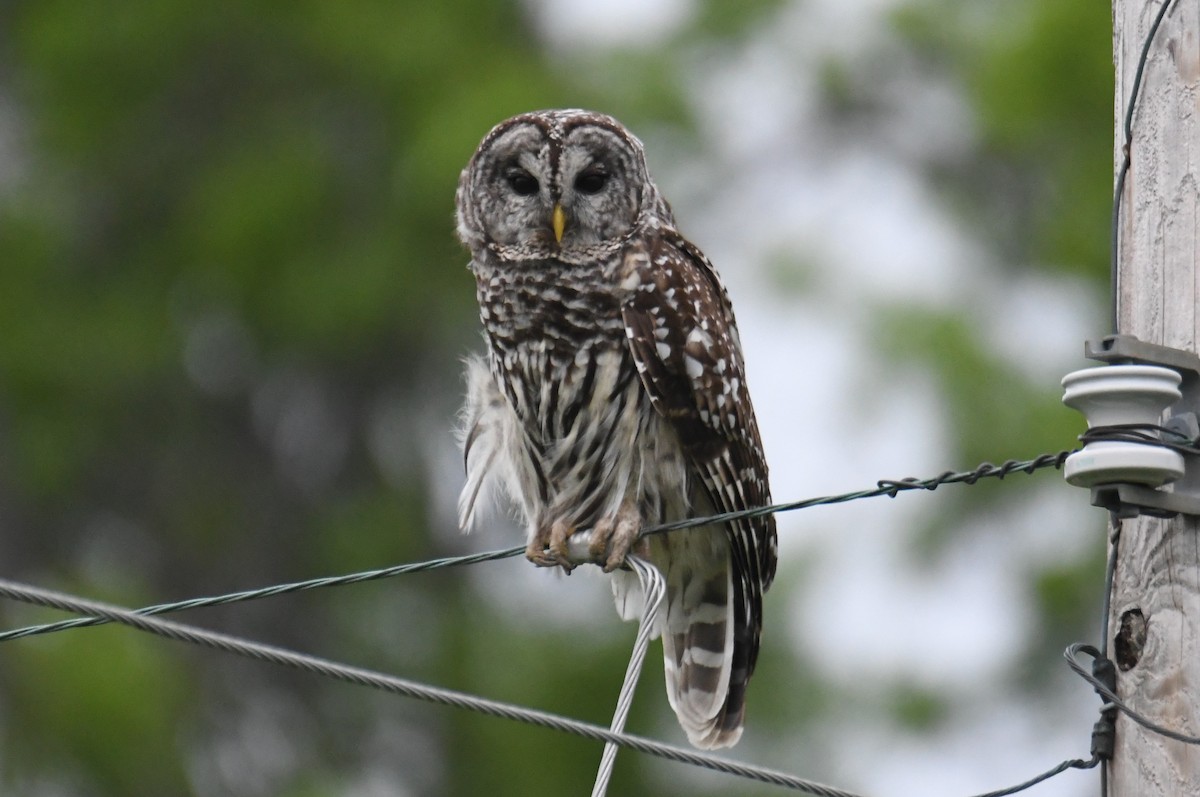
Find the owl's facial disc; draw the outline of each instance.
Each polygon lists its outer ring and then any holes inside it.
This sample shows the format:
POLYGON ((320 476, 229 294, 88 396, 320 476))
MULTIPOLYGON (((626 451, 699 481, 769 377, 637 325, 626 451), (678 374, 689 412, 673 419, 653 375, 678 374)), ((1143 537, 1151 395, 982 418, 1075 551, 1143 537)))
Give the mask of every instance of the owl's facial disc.
POLYGON ((518 123, 498 134, 484 152, 485 157, 477 157, 473 165, 474 172, 472 183, 478 187, 476 195, 479 204, 475 219, 485 237, 497 246, 506 260, 526 260, 550 257, 556 247, 551 218, 554 201, 552 194, 552 170, 550 164, 550 142, 541 127, 531 123, 518 123))
POLYGON ((483 238, 504 261, 523 262, 555 259, 570 262, 587 262, 622 245, 627 235, 635 228, 641 208, 643 186, 649 183, 639 143, 619 128, 600 121, 563 118, 549 125, 542 117, 516 117, 489 137, 473 162, 472 190, 478 204, 470 219, 483 238))
POLYGON ((597 125, 581 125, 567 131, 558 154, 554 176, 554 188, 565 216, 565 229, 559 245, 564 253, 594 251, 599 247, 619 244, 625 235, 633 229, 640 209, 641 187, 646 178, 636 150, 631 147, 629 141, 608 128, 597 125))

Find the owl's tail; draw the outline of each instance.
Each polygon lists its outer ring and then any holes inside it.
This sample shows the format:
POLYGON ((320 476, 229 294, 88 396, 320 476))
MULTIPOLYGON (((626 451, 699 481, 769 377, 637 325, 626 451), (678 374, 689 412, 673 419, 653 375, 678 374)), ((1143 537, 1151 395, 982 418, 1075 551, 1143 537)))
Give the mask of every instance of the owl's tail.
MULTIPOLYGON (((693 530, 648 538, 648 559, 662 569, 667 579, 667 590, 658 630, 662 637, 668 700, 691 744, 706 750, 735 745, 742 735, 746 687, 752 668, 750 662, 752 639, 744 608, 745 603, 732 576, 729 548, 722 528, 693 530)), ((611 579, 618 612, 624 620, 635 620, 641 615, 644 599, 640 585, 630 571, 616 571, 611 579)))
POLYGON ((735 593, 727 553, 718 561, 709 560, 704 571, 677 572, 685 568, 673 567, 668 574, 667 611, 663 632, 663 643, 667 693, 669 701, 691 744, 703 750, 732 746, 740 739, 743 728, 745 692, 749 674, 747 646, 736 632, 747 625, 745 619, 738 616, 742 601, 735 593))

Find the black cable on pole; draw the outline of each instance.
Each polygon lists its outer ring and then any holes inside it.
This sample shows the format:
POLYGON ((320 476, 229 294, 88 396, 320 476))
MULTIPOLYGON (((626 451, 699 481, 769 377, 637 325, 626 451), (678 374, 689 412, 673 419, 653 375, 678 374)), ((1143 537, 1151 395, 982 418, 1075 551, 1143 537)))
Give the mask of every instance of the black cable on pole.
POLYGON ((1193 455, 1200 454, 1200 448, 1196 439, 1179 431, 1158 424, 1142 423, 1129 423, 1091 427, 1077 437, 1084 445, 1094 442, 1126 442, 1164 448, 1185 455, 1193 455))
POLYGON ((1108 704, 1125 714, 1132 720, 1146 729, 1170 739, 1192 745, 1200 745, 1200 736, 1192 736, 1165 727, 1154 722, 1130 707, 1119 698, 1111 687, 1093 673, 1089 673, 1078 661, 1077 657, 1080 652, 1098 661, 1101 652, 1093 646, 1075 642, 1065 650, 1064 655, 1071 669, 1091 684, 1099 694, 1107 700, 1108 704))
POLYGON ((1126 106, 1123 126, 1122 159, 1117 175, 1112 206, 1110 234, 1110 280, 1111 302, 1111 328, 1113 334, 1120 334, 1117 309, 1119 261, 1120 220, 1125 183, 1131 164, 1132 126, 1145 67, 1151 46, 1163 19, 1174 0, 1165 0, 1159 10, 1143 43, 1135 73, 1129 100, 1126 106))
POLYGON ((1015 786, 978 795, 972 797, 1007 797, 1029 789, 1038 784, 1070 769, 1079 769, 1084 770, 1094 768, 1101 759, 1094 756, 1090 760, 1075 759, 1064 761, 1055 767, 1015 786))
MULTIPOLYGON (((1093 662, 1093 675, 1108 686, 1115 687, 1116 672, 1112 662, 1108 657, 1111 605, 1116 566, 1123 524, 1123 520, 1114 513, 1110 515, 1110 528, 1102 605, 1100 648, 1093 662)), ((1092 739, 1092 754, 1100 760, 1100 797, 1108 797, 1109 763, 1115 750, 1115 709, 1106 702, 1100 713, 1100 718, 1093 724, 1092 739)))

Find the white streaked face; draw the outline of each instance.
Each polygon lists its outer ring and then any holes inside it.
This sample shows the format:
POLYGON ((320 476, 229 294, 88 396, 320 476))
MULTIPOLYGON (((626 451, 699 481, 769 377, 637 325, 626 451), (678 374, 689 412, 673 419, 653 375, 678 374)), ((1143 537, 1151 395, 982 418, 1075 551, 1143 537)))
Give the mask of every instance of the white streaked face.
POLYGON ((636 225, 642 205, 643 187, 649 183, 640 144, 607 117, 581 112, 548 115, 526 115, 503 122, 488 135, 465 171, 460 189, 471 202, 465 211, 460 203, 459 228, 465 242, 492 245, 504 260, 542 260, 550 258, 580 263, 622 240, 636 225))

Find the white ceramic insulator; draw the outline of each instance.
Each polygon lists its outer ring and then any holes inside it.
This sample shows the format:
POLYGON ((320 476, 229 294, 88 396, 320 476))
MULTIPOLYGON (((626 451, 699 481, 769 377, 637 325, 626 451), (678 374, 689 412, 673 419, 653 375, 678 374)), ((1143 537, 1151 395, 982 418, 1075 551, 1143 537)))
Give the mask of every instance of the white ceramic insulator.
MULTIPOLYGON (((1180 375, 1172 369, 1147 365, 1109 365, 1072 372, 1063 378, 1063 403, 1086 415, 1089 428, 1126 424, 1160 424, 1165 410, 1181 398, 1180 375)), ((1063 472, 1068 482, 1081 487, 1122 483, 1159 487, 1179 479, 1184 474, 1184 459, 1178 452, 1162 447, 1126 441, 1097 441, 1087 443, 1083 449, 1067 458, 1063 472)))

